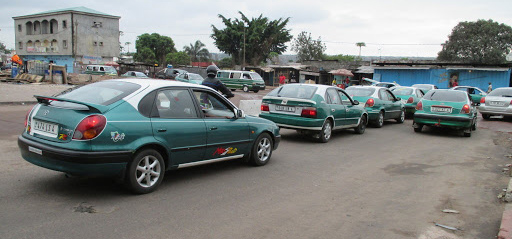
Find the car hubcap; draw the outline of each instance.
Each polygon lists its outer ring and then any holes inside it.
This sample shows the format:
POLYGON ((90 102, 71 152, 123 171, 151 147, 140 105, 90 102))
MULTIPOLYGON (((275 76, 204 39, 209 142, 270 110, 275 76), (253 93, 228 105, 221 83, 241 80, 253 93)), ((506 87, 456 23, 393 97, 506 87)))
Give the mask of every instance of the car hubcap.
POLYGON ((383 125, 383 121, 384 121, 382 112, 380 115, 379 113, 379 125, 383 125))
POLYGON ((258 145, 257 152, 259 160, 263 162, 265 161, 269 158, 271 151, 271 144, 269 139, 267 138, 263 138, 259 143, 258 145))
POLYGON ((331 125, 328 123, 326 123, 324 130, 324 135, 325 139, 330 139, 331 135, 331 125))
POLYGON ((160 177, 161 167, 160 163, 156 157, 149 155, 144 157, 139 161, 135 174, 138 184, 143 187, 150 187, 154 185, 158 180, 160 177))
POLYGON ((400 120, 403 121, 405 120, 405 114, 403 110, 401 113, 400 120))

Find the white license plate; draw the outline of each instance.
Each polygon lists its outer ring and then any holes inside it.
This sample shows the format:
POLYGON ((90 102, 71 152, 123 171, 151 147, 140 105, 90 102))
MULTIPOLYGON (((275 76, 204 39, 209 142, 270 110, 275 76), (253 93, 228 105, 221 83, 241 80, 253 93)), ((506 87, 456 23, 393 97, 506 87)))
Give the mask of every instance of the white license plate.
POLYGON ((58 134, 58 126, 57 124, 49 123, 37 120, 33 120, 32 123, 32 130, 36 133, 49 137, 54 137, 56 138, 58 134))
POLYGON ((295 112, 295 107, 287 106, 280 105, 276 105, 275 108, 276 111, 282 111, 291 112, 295 112))
POLYGON ((450 107, 451 108, 447 107, 431 107, 431 111, 433 112, 446 113, 450 113, 452 112, 452 108, 450 107))
POLYGON ((505 102, 490 101, 489 104, 489 105, 494 106, 504 106, 505 104, 505 102))

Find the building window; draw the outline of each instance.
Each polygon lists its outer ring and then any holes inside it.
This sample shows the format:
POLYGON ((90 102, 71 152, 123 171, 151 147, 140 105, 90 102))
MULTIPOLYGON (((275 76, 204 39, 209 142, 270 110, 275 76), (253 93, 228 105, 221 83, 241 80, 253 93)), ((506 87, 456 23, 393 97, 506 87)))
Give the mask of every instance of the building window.
POLYGON ((62 21, 63 28, 67 28, 67 21, 65 20, 62 21))
POLYGON ((102 27, 102 22, 93 22, 93 27, 102 27))
POLYGON ((68 48, 67 41, 68 40, 63 40, 63 48, 66 49, 68 48))
POLYGON ((99 46, 103 46, 103 42, 101 42, 100 41, 99 46))
POLYGON ((93 44, 93 46, 97 46, 97 43, 96 40, 93 44))
POLYGON ((19 49, 23 49, 23 43, 21 42, 17 43, 19 44, 19 49))
POLYGON ((21 32, 22 30, 22 26, 20 23, 18 26, 18 31, 21 32))

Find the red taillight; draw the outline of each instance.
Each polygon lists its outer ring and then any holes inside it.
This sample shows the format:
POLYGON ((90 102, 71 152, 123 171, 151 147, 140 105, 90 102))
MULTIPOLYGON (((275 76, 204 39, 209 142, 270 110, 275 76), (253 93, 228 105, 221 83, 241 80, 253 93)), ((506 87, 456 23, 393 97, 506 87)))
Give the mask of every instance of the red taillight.
POLYGON ((369 98, 366 102, 365 107, 373 107, 375 103, 374 99, 373 98, 369 98))
POLYGON ((462 108, 461 113, 469 114, 470 112, 470 106, 467 104, 465 104, 462 108))
POLYGON ((409 97, 409 100, 408 98, 407 103, 413 103, 414 101, 413 97, 409 97))
POLYGON ((480 101, 481 104, 485 103, 485 97, 482 97, 480 101))
POLYGON ((262 103, 261 106, 261 111, 269 111, 269 105, 265 103, 262 103))
POLYGON ((26 114, 25 121, 24 123, 25 129, 28 125, 28 120, 31 110, 29 110, 26 114))
POLYGON ((316 118, 317 114, 317 109, 313 107, 307 107, 303 109, 302 108, 301 116, 303 117, 316 118))
POLYGON ((421 101, 419 102, 418 103, 416 107, 416 110, 423 110, 422 101, 421 101))
POLYGON ((102 115, 90 115, 82 120, 78 125, 74 133, 73 138, 73 139, 80 140, 89 140, 94 138, 98 136, 103 130, 106 124, 106 118, 102 115))

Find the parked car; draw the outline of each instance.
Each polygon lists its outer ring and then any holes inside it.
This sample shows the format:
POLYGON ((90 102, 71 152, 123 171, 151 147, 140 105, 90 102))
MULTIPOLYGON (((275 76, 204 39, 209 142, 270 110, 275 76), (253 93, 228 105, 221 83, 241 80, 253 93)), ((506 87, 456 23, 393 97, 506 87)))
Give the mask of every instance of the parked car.
POLYGON ((39 166, 73 175, 117 175, 125 178, 127 185, 136 193, 148 193, 156 189, 163 179, 165 170, 175 169, 232 159, 242 159, 258 167, 267 164, 280 141, 279 129, 274 122, 256 117, 247 116, 227 99, 209 87, 181 82, 144 79, 119 79, 102 81, 66 91, 54 97, 36 96, 38 103, 27 115, 25 122, 26 128, 17 140, 23 158, 29 162, 39 166))
POLYGON ((245 92, 252 91, 256 93, 260 90, 265 90, 265 83, 262 78, 258 73, 250 71, 223 70, 219 70, 217 73, 217 77, 221 82, 225 84, 227 88, 233 91, 238 90, 236 89, 241 89, 245 92))
POLYGON ((204 79, 201 75, 193 73, 184 73, 177 76, 176 76, 175 80, 183 82, 191 83, 201 85, 204 80, 204 79))
POLYGON ((189 73, 186 71, 181 69, 169 68, 165 68, 155 73, 155 78, 162 79, 175 79, 176 76, 180 74, 187 73, 189 73))
POLYGON ((273 90, 264 97, 262 101, 260 117, 271 120, 276 123, 279 127, 298 130, 298 132, 316 137, 321 142, 327 143, 331 137, 332 130, 351 128, 355 130, 356 133, 363 134, 366 128, 368 116, 364 108, 358 101, 354 100, 342 89, 334 86, 305 84, 287 84, 273 90))
POLYGON ((375 86, 381 87, 390 88, 398 86, 401 86, 397 83, 393 82, 378 82, 380 83, 376 83, 375 86))
POLYGON ((98 75, 106 75, 117 76, 117 71, 113 66, 101 65, 89 65, 86 67, 85 74, 98 75))
POLYGON ((486 92, 477 87, 467 86, 457 86, 450 88, 453 90, 464 91, 468 93, 473 101, 476 102, 480 102, 481 98, 486 96, 487 95, 486 92))
POLYGON ((512 117, 512 87, 501 87, 503 88, 498 88, 492 91, 484 97, 482 97, 480 101, 480 105, 477 107, 479 111, 484 119, 488 119, 492 116, 499 116, 512 117))
POLYGON ((413 127, 415 132, 421 132, 424 125, 438 127, 444 127, 451 128, 463 131, 463 135, 470 138, 472 130, 476 130, 477 118, 477 112, 476 108, 477 102, 472 102, 467 92, 445 89, 430 90, 417 105, 416 111, 414 115, 413 127))
POLYGON ((411 116, 416 110, 416 106, 417 104, 421 99, 424 95, 424 94, 423 90, 415 87, 407 87, 399 86, 394 88, 390 91, 397 97, 400 97, 403 104, 404 104, 406 116, 411 116))
POLYGON ((127 73, 120 75, 123 77, 134 78, 132 77, 141 78, 149 78, 148 76, 141 72, 135 71, 130 71, 126 72, 127 73))
POLYGON ((369 122, 373 124, 375 127, 379 128, 383 126, 385 120, 394 119, 399 123, 403 123, 405 119, 405 107, 400 98, 395 96, 388 88, 375 86, 351 86, 346 89, 346 91, 349 95, 360 102, 365 102, 364 105, 365 106, 369 116, 369 122))
POLYGON ((435 89, 439 89, 438 88, 436 85, 430 84, 415 84, 410 87, 413 87, 418 88, 423 90, 424 93, 426 93, 431 90, 435 89))

